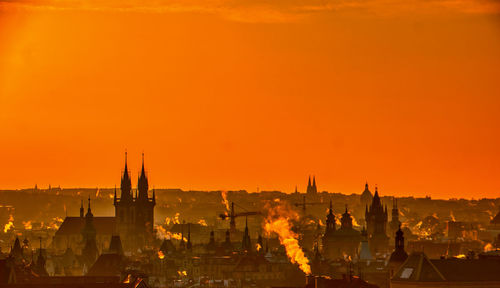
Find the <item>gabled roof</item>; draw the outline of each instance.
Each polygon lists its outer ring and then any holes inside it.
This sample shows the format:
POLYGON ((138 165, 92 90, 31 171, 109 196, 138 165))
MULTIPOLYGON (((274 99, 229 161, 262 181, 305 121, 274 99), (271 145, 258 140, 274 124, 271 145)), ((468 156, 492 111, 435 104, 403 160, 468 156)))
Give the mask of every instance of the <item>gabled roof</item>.
MULTIPOLYGON (((56 236, 71 235, 76 234, 80 234, 82 230, 85 225, 85 218, 79 217, 66 217, 56 233, 56 236)), ((93 217, 93 224, 96 230, 96 234, 112 234, 115 230, 116 224, 115 217, 93 217)))
POLYGON ((432 282, 445 281, 446 279, 427 257, 423 252, 415 252, 410 255, 407 259, 401 266, 392 279, 396 281, 424 282, 432 282))
POLYGON ((101 254, 99 257, 89 270, 86 276, 120 276, 124 265, 124 261, 122 256, 118 254, 114 253, 107 253, 105 254, 101 254))

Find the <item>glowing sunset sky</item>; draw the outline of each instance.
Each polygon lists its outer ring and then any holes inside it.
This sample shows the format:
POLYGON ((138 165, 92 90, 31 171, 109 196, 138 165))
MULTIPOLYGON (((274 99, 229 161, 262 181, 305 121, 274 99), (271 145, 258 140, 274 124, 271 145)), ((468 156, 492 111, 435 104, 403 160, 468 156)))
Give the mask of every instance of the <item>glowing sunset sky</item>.
POLYGON ((0 189, 55 186, 70 187, 112 187, 119 182, 125 148, 129 153, 129 163, 135 180, 140 164, 140 154, 144 149, 151 185, 159 188, 277 190, 292 192, 297 184, 300 191, 304 191, 308 175, 316 174, 319 190, 347 193, 361 193, 365 180, 379 185, 382 195, 402 195, 479 198, 500 196, 500 2, 493 0, 440 0, 418 1, 384 0, 288 0, 144 0, 140 1, 0 0, 0 189))

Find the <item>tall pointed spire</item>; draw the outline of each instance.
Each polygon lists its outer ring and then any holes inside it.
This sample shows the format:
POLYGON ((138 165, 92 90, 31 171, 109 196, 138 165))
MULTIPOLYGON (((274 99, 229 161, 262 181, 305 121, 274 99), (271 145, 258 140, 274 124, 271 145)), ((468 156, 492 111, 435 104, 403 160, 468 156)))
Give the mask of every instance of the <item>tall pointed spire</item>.
POLYGON ((120 201, 127 202, 132 200, 132 196, 131 191, 132 188, 131 181, 128 169, 127 158, 127 151, 125 151, 125 164, 123 174, 121 180, 121 184, 120 188, 121 190, 121 194, 120 201))
POLYGON ((149 188, 148 181, 145 170, 144 161, 144 153, 142 153, 142 166, 140 174, 138 181, 138 199, 143 202, 147 202, 148 200, 148 192, 149 188))
POLYGON ((252 247, 251 248, 251 243, 248 226, 248 219, 249 218, 245 217, 245 229, 242 241, 242 250, 248 252, 250 252, 252 247))
POLYGON ((145 171, 144 166, 144 151, 142 154, 142 172, 144 175, 144 169, 145 171))
POLYGON ((317 194, 317 188, 315 178, 315 176, 313 176, 313 182, 312 186, 311 191, 313 194, 317 194))

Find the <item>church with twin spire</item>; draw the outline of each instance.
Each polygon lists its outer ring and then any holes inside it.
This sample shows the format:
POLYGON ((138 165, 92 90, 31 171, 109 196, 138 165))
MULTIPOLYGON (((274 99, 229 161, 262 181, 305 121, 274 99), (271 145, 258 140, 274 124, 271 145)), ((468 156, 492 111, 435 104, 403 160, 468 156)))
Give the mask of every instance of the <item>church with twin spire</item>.
POLYGON ((134 196, 132 188, 131 179, 127 163, 127 154, 125 154, 125 165, 121 181, 120 192, 120 197, 117 196, 117 192, 115 188, 114 200, 116 224, 116 231, 120 236, 126 250, 136 250, 146 246, 150 246, 153 242, 155 233, 154 228, 154 208, 156 204, 155 191, 153 190, 151 199, 149 196, 149 184, 144 165, 144 154, 142 154, 142 166, 138 181, 137 188, 134 196))

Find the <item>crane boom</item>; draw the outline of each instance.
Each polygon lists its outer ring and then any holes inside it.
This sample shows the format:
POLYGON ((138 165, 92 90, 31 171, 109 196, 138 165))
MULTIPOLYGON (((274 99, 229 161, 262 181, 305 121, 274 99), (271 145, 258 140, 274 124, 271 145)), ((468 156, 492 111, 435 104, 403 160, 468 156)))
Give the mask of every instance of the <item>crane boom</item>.
POLYGON ((236 229, 235 218, 237 217, 259 215, 263 214, 262 213, 257 211, 248 211, 237 213, 235 213, 234 206, 234 202, 231 202, 231 209, 229 215, 227 212, 225 213, 220 214, 219 217, 223 220, 230 218, 230 229, 234 231, 236 229))

